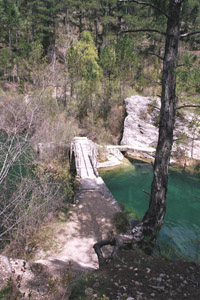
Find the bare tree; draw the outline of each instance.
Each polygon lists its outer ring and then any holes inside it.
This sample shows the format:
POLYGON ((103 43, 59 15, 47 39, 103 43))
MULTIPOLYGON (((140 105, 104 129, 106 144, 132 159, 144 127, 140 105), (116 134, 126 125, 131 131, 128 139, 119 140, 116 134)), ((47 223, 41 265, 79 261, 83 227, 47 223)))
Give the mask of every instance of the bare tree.
POLYGON ((38 127, 38 123, 42 123, 41 113, 42 107, 39 98, 33 98, 26 101, 18 99, 1 98, 0 107, 1 116, 0 121, 0 214, 0 244, 2 248, 5 242, 16 241, 25 242, 30 235, 35 232, 43 220, 52 216, 56 209, 61 206, 66 198, 69 199, 69 195, 72 191, 70 184, 70 178, 68 179, 65 171, 63 180, 59 177, 60 173, 58 174, 48 173, 42 165, 40 167, 32 166, 36 156, 32 146, 32 142, 35 131, 38 127), (63 181, 66 183, 63 189, 63 181))
POLYGON ((39 109, 38 105, 34 105, 31 107, 20 99, 1 99, 0 106, 1 115, 0 122, 0 186, 7 176, 9 171, 13 166, 17 160, 19 160, 21 156, 25 154, 30 147, 30 137, 32 136, 33 132, 34 123, 36 118, 36 115, 39 109))

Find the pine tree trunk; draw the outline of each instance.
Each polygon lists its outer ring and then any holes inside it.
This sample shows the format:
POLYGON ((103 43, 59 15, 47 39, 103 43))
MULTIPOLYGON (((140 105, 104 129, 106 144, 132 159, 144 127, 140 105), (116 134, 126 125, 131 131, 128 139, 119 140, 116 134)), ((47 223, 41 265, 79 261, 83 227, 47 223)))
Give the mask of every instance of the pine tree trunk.
POLYGON ((154 175, 151 187, 151 194, 149 208, 144 217, 142 222, 144 227, 143 234, 147 236, 152 240, 154 239, 161 228, 164 218, 166 210, 166 199, 168 184, 168 171, 173 141, 173 134, 175 122, 176 108, 176 66, 177 60, 180 29, 181 7, 181 1, 174 0, 170 0, 169 9, 169 17, 167 25, 165 52, 163 67, 162 86, 161 106, 159 130, 159 137, 156 152, 154 167, 154 175))
POLYGON ((161 105, 159 131, 159 135, 155 158, 154 169, 154 175, 151 187, 151 193, 149 207, 142 221, 135 227, 134 227, 130 235, 120 235, 108 240, 99 242, 94 245, 94 248, 99 260, 99 264, 103 264, 106 260, 102 257, 101 247, 108 245, 114 245, 114 250, 112 255, 113 257, 118 249, 130 243, 137 243, 145 247, 148 252, 150 252, 157 235, 161 228, 164 218, 166 210, 166 200, 168 184, 168 171, 173 141, 173 135, 176 111, 176 66, 177 60, 180 28, 182 0, 170 0, 169 9, 169 16, 167 26, 164 61, 163 65, 162 88, 161 105))

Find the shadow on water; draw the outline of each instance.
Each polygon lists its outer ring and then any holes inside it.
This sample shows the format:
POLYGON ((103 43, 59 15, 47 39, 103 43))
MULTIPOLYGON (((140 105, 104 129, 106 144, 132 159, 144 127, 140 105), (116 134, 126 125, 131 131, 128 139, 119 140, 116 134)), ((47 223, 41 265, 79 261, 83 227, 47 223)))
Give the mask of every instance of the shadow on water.
MULTIPOLYGON (((158 242, 161 248, 163 254, 174 258, 181 257, 199 262, 200 260, 200 220, 199 216, 200 208, 200 179, 196 176, 191 174, 170 169, 167 202, 167 210, 164 224, 159 235, 158 242)), ((144 191, 150 193, 151 184, 153 177, 153 169, 151 164, 134 160, 132 160, 132 166, 128 168, 104 171, 100 173, 108 187, 118 202, 125 204, 126 207, 135 211, 139 218, 142 218, 147 209, 148 209, 149 197, 144 191)))

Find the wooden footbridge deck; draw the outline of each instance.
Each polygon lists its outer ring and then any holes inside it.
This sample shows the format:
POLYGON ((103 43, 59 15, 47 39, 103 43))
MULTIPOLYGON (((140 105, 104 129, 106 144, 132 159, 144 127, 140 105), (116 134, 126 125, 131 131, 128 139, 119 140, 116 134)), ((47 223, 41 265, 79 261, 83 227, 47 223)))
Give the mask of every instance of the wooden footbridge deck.
POLYGON ((109 202, 111 206, 115 208, 119 212, 120 208, 113 196, 110 192, 103 180, 99 175, 97 169, 97 145, 90 140, 86 137, 76 137, 71 141, 70 161, 71 169, 76 170, 76 176, 80 184, 79 192, 78 193, 79 197, 85 198, 88 192, 92 192, 93 197, 98 196, 99 200, 105 201, 109 202))
POLYGON ((90 140, 86 137, 75 137, 72 141, 71 146, 70 157, 71 165, 71 169, 76 169, 77 177, 80 179, 94 179, 98 177, 97 164, 97 148, 95 144, 90 140))

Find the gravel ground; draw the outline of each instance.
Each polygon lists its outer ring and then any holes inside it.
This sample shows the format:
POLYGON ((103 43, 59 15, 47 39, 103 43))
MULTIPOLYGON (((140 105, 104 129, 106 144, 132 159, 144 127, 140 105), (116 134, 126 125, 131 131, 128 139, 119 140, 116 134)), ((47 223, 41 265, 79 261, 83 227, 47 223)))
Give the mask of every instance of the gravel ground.
POLYGON ((80 290, 79 283, 74 287, 71 295, 70 300, 87 299, 107 299, 114 300, 118 299, 125 300, 182 300, 186 299, 193 300, 200 300, 200 266, 193 263, 180 260, 170 260, 160 257, 154 257, 145 255, 141 250, 136 249, 134 250, 124 250, 119 253, 119 258, 98 270, 91 273, 80 290))

